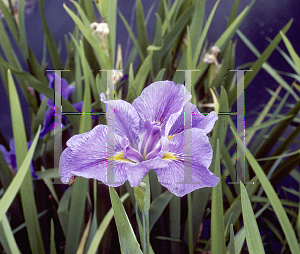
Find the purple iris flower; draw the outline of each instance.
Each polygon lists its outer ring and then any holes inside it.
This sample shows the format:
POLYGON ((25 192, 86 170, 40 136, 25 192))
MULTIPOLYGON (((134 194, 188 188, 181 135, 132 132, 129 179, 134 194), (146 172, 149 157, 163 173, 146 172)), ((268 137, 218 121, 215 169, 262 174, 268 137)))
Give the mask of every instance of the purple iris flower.
MULTIPOLYGON (((0 144, 0 151, 1 151, 6 162, 12 170, 12 171, 16 173, 18 169, 17 166, 16 153, 14 139, 11 139, 9 143, 10 149, 8 152, 4 146, 0 144)), ((35 172, 34 167, 32 162, 31 161, 30 167, 31 173, 34 178, 37 179, 38 177, 35 172)), ((27 144, 28 149, 29 149, 32 143, 32 141, 28 141, 27 144)))
MULTIPOLYGON (((40 138, 42 138, 48 133, 54 129, 54 122, 55 124, 54 115, 55 111, 54 108, 55 106, 52 100, 48 99, 47 102, 48 109, 46 110, 44 120, 43 126, 40 133, 40 138)), ((61 87, 62 97, 67 100, 74 90, 75 88, 74 86, 70 86, 66 80, 62 78, 61 79, 61 87)), ((56 74, 52 73, 54 74, 47 74, 47 76, 49 83, 49 88, 53 89, 54 91, 55 81, 55 76, 56 74)), ((83 111, 82 110, 83 102, 81 101, 76 103, 72 104, 75 109, 79 112, 83 111)), ((92 115, 92 120, 97 120, 98 116, 96 115, 92 115)), ((47 97, 41 93, 40 98, 42 100, 43 100, 47 97)), ((67 118, 64 114, 62 117, 63 120, 67 120, 67 118)), ((91 112, 96 112, 93 108, 91 112)), ((62 124, 62 127, 64 127, 64 124, 62 124)))
POLYGON ((168 81, 160 81, 152 84, 143 90, 142 94, 131 104, 122 100, 115 100, 107 101, 102 92, 101 99, 106 105, 106 113, 114 108, 114 114, 108 115, 108 122, 114 121, 114 157, 107 158, 107 143, 109 138, 106 125, 98 125, 89 132, 73 136, 67 142, 67 147, 62 154, 60 160, 60 174, 63 183, 68 183, 74 175, 89 178, 94 178, 112 186, 118 186, 128 180, 132 187, 137 187, 148 172, 153 168, 157 174, 159 182, 174 194, 181 197, 199 188, 216 186, 219 180, 208 168, 211 163, 213 153, 207 135, 212 129, 217 118, 216 112, 212 112, 206 116, 202 115, 195 106, 189 102, 191 96, 183 85, 168 81), (107 183, 107 161, 115 161, 115 183, 107 183), (184 127, 184 105, 189 105, 193 114, 192 121, 192 128, 184 127), (184 170, 189 170, 192 175, 192 183, 184 183, 184 170), (185 136, 188 132, 192 134, 191 144, 185 144, 185 136), (183 149, 186 145, 190 149, 183 149))
MULTIPOLYGON (((55 106, 53 101, 49 99, 47 99, 47 104, 48 108, 45 113, 44 121, 43 126, 40 133, 40 138, 43 138, 46 134, 54 129, 54 106, 55 106)), ((68 82, 65 79, 61 78, 61 85, 62 97, 67 100, 68 98, 74 90, 76 88, 73 86, 69 86, 68 82)), ((54 74, 47 74, 47 76, 49 83, 49 88, 53 89, 54 91, 55 81, 55 76, 56 74, 52 73, 54 74)), ((46 99, 46 95, 41 94, 39 99, 43 100, 46 99)), ((82 102, 80 103, 81 107, 82 107, 82 102)), ((65 116, 62 117, 65 118, 65 116)))

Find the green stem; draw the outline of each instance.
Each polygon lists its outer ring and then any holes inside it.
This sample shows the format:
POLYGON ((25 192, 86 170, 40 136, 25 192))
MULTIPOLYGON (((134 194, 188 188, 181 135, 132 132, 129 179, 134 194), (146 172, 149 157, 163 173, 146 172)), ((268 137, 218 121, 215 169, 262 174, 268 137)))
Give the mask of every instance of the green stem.
POLYGON ((192 208, 191 193, 189 193, 187 194, 188 202, 188 236, 189 250, 189 254, 193 254, 194 253, 193 238, 193 230, 192 213, 192 208))
POLYGON ((144 235, 144 243, 143 250, 144 254, 149 254, 150 252, 150 243, 149 226, 149 211, 145 212, 142 212, 143 221, 144 235))

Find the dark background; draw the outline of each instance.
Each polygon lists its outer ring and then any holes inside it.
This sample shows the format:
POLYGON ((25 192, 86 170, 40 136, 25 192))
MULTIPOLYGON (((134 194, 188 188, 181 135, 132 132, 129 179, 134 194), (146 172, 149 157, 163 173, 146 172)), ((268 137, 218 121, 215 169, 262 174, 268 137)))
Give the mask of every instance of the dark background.
MULTIPOLYGON (((300 51, 299 37, 300 23, 300 1, 262 0, 257 0, 239 29, 250 39, 250 40, 261 53, 268 45, 267 37, 273 39, 289 20, 293 17, 294 21, 287 35, 298 55, 300 51)), ((49 27, 57 44, 61 46, 61 56, 64 62, 66 58, 66 49, 64 45, 64 35, 73 31, 74 26, 73 22, 62 6, 64 2, 72 8, 71 2, 60 0, 45 0, 45 12, 49 27)), ((273 90, 277 88, 278 84, 262 69, 257 76, 246 90, 245 95, 246 127, 251 126, 255 119, 254 111, 261 111, 263 103, 265 103, 269 100, 270 96, 265 90, 267 87, 273 90)), ((39 9, 38 0, 32 0, 35 5, 29 6, 26 18, 27 42, 40 62, 42 58, 43 44, 43 31, 39 9)), ((208 34, 208 42, 212 45, 216 41, 226 28, 227 20, 235 0, 221 0, 217 9, 208 34)), ((3 86, 1 84, 0 89, 0 109, 1 115, 0 130, 7 138, 7 142, 12 136, 10 114, 8 107, 8 100, 3 86)), ((117 42, 122 45, 123 58, 126 62, 130 48, 132 47, 126 29, 118 15, 117 28, 117 42)), ((236 54, 236 67, 244 63, 257 60, 256 58, 236 35, 233 39, 237 41, 236 54)), ((118 0, 118 9, 132 26, 135 32, 135 23, 134 12, 135 0, 118 0)), ((287 63, 276 50, 271 56, 268 61, 274 68, 283 71, 293 72, 287 63)), ((147 26, 150 35, 149 39, 150 41, 154 30, 155 14, 158 1, 143 1, 145 17, 151 5, 155 4, 147 26)), ((206 5, 206 19, 216 2, 215 0, 207 0, 206 5)), ((22 100, 22 104, 27 128, 29 129, 28 109, 24 100, 22 100)), ((238 14, 252 1, 248 0, 241 0, 239 5, 238 14)), ((285 45, 281 42, 279 46, 286 51, 285 45)), ((289 84, 294 80, 286 78, 289 84)))

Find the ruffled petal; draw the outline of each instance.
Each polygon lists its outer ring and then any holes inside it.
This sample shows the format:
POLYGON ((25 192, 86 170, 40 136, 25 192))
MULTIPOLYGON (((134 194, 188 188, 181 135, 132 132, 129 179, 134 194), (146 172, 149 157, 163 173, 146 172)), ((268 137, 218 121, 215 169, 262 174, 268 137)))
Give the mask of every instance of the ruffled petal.
MULTIPOLYGON (((218 119, 218 117, 215 111, 213 111, 204 117, 202 117, 200 122, 194 126, 196 127, 194 128, 203 129, 206 134, 210 132, 213 128, 215 123, 218 119)), ((201 114, 200 112, 199 114, 201 114)))
POLYGON ((220 179, 207 169, 210 166, 212 158, 212 150, 208 138, 203 130, 194 128, 183 131, 173 137, 169 142, 168 150, 161 159, 168 161, 168 168, 159 168, 154 170, 157 172, 159 182, 177 196, 183 196, 196 189, 204 187, 212 187, 216 185, 220 179), (192 175, 192 183, 188 184, 184 182, 184 170, 188 170, 187 174, 192 175), (185 135, 187 135, 191 132, 191 144, 185 144, 185 135))
MULTIPOLYGON (((107 185, 114 186, 120 186, 127 180, 126 165, 128 162, 120 160, 115 160, 114 183, 107 183, 107 162, 113 161, 111 157, 110 161, 106 159, 107 155, 107 126, 102 125, 98 125, 89 132, 73 136, 72 138, 67 141, 67 147, 63 152, 60 159, 59 172, 62 177, 61 179, 63 183, 68 183, 74 175, 89 178, 93 178, 103 182, 107 185)), ((115 145, 114 154, 116 155, 122 151, 121 142, 121 137, 115 134, 115 145)))
POLYGON ((168 167, 168 162, 163 160, 160 158, 153 158, 155 159, 148 160, 138 163, 134 163, 128 164, 127 171, 128 180, 131 186, 133 187, 137 187, 140 183, 142 180, 151 169, 168 167))
POLYGON ((129 103, 125 101, 121 100, 111 100, 107 101, 104 94, 102 92, 101 96, 101 100, 106 104, 106 111, 107 123, 109 124, 110 122, 114 123, 114 127, 115 133, 121 136, 126 136, 128 139, 132 147, 138 149, 138 137, 140 122, 141 120, 137 112, 133 106, 129 103), (115 112, 109 115, 108 112, 115 112))
POLYGON ((144 121, 149 120, 153 123, 157 123, 161 128, 164 132, 166 124, 171 115, 181 110, 185 103, 187 103, 191 98, 191 94, 187 90, 182 84, 176 84, 171 81, 159 81, 150 85, 144 89, 139 97, 135 99, 132 105, 134 106, 140 116, 144 121))
POLYGON ((214 175, 211 171, 202 165, 198 163, 194 163, 192 168, 193 172, 192 179, 193 183, 184 183, 184 166, 182 162, 176 162, 174 161, 170 163, 168 168, 161 168, 154 170, 157 174, 159 182, 170 191, 170 192, 179 197, 181 197, 197 189, 205 187, 213 187, 217 185, 220 179, 214 175))
MULTIPOLYGON (((195 105, 189 102, 186 105, 191 107, 192 117, 192 127, 202 129, 206 134, 210 132, 212 129, 214 125, 216 120, 218 119, 217 115, 214 111, 210 112, 207 116, 205 116, 201 113, 199 111, 195 105)), ((175 121, 172 121, 172 115, 170 118, 167 124, 166 132, 166 136, 171 136, 176 134, 179 133, 185 129, 184 122, 184 110, 182 110, 179 116, 180 117, 177 117, 175 121)))

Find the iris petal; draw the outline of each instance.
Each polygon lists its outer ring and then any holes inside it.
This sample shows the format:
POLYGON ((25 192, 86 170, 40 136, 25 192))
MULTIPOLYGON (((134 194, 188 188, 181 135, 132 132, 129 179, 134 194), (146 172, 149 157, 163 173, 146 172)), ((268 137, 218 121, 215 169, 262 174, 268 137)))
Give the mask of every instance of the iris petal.
MULTIPOLYGON (((205 116, 199 112, 199 111, 195 105, 189 102, 186 104, 191 106, 192 118, 192 127, 194 128, 198 128, 204 130, 206 134, 210 132, 212 129, 216 120, 218 119, 217 115, 214 111, 210 112, 207 116, 205 116)), ((182 110, 179 116, 175 120, 172 120, 172 115, 170 118, 167 124, 166 132, 167 136, 171 136, 175 134, 179 133, 185 129, 184 122, 184 110, 182 110)))
POLYGON ((160 168, 164 168, 168 167, 168 163, 160 158, 155 158, 153 159, 144 161, 140 163, 131 164, 127 164, 127 172, 128 180, 131 186, 133 187, 137 187, 142 180, 151 169, 160 168))
MULTIPOLYGON (((107 161, 106 159, 107 153, 106 149, 107 145, 107 126, 99 125, 89 132, 73 136, 67 143, 67 147, 62 154, 60 160, 60 172, 62 182, 68 183, 74 175, 89 178, 93 178, 106 183, 107 169, 107 161)), ((127 179, 126 170, 126 164, 129 162, 119 161, 115 161, 115 170, 114 175, 116 184, 110 183, 109 186, 118 186, 124 183, 127 179)), ((121 137, 115 134, 115 155, 122 151, 121 142, 121 137)))
POLYGON ((101 99, 106 105, 106 112, 114 112, 114 114, 107 114, 107 122, 110 122, 114 124, 114 129, 116 134, 127 137, 132 147, 138 148, 138 135, 140 123, 140 119, 138 114, 133 106, 129 103, 125 101, 119 100, 114 100, 106 101, 104 93, 101 94, 101 99))
POLYGON ((190 94, 185 87, 181 84, 176 85, 173 81, 158 81, 145 88, 139 97, 135 99, 132 105, 134 106, 143 121, 149 120, 153 123, 158 123, 164 132, 165 127, 170 116, 175 113, 181 110, 183 106, 187 101, 191 99, 191 95, 190 94))
POLYGON ((122 146, 124 146, 124 156, 125 158, 134 162, 142 162, 143 160, 142 155, 135 149, 130 146, 129 140, 125 137, 123 137, 122 142, 122 146))
POLYGON ((196 189, 204 187, 213 187, 218 183, 219 179, 214 174, 209 171, 208 167, 210 166, 212 158, 212 150, 208 138, 203 130, 194 128, 190 130, 186 130, 176 135, 171 139, 169 141, 168 151, 164 153, 163 159, 168 162, 168 168, 159 168, 154 170, 157 173, 159 182, 177 196, 182 196, 196 189), (189 170, 185 173, 192 174, 192 181, 198 183, 184 184, 184 170, 189 170), (190 144, 185 144, 185 136, 191 131, 192 138, 190 144))

